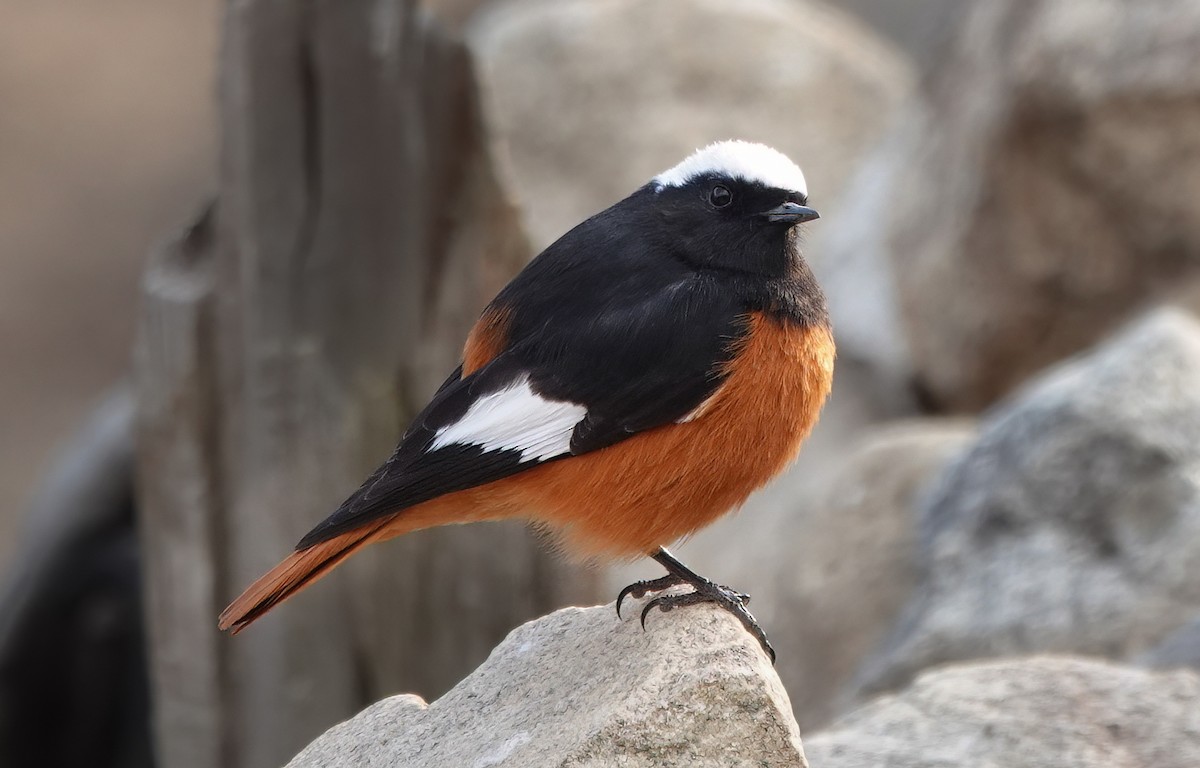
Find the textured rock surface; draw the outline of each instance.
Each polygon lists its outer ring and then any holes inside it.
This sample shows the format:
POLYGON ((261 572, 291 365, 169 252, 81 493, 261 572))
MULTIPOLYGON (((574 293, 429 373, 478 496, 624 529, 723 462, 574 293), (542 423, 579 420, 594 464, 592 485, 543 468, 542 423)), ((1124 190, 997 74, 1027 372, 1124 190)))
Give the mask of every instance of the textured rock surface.
POLYGON ((806 171, 814 203, 828 219, 853 166, 882 133, 887 118, 910 93, 912 76, 908 62, 854 19, 824 5, 800 0, 606 0, 511 3, 481 14, 472 23, 472 46, 480 57, 482 78, 501 138, 510 151, 517 192, 536 245, 543 247, 587 216, 620 199, 697 147, 716 140, 734 137, 766 142, 791 155, 806 171))
POLYGON ((1009 0, 974 4, 953 50, 924 87, 929 113, 916 106, 896 134, 892 151, 864 170, 878 206, 842 217, 849 228, 868 220, 881 227, 881 245, 894 263, 900 303, 918 379, 933 401, 950 409, 973 410, 989 403, 1044 366, 1084 347, 1118 325, 1148 299, 1161 295, 1180 278, 1200 273, 1200 84, 1200 0, 1094 0, 1009 0))
POLYGON ((912 686, 897 695, 884 697, 844 718, 832 729, 805 740, 812 764, 824 768, 1072 768, 1190 768, 1200 764, 1200 677, 1192 672, 1156 673, 1089 660, 1070 658, 1040 657, 944 668, 921 676, 912 686))
POLYGON ((882 640, 911 596, 918 577, 917 500, 939 470, 969 442, 974 432, 968 423, 929 420, 880 428, 853 446, 824 489, 805 502, 803 490, 786 482, 770 493, 774 502, 793 512, 774 527, 780 550, 767 561, 761 548, 727 547, 727 558, 743 561, 746 571, 771 569, 765 587, 754 587, 754 607, 766 621, 779 654, 777 670, 792 694, 794 712, 804 732, 825 725, 839 710, 842 690, 862 662, 882 640))
POLYGON ((806 766, 786 692, 761 649, 733 618, 711 607, 695 607, 650 616, 644 633, 631 611, 619 622, 611 605, 585 609, 566 609, 517 628, 477 671, 429 706, 415 696, 397 696, 378 703, 319 738, 289 764, 290 768, 335 768, 340 766, 473 767, 612 766, 748 766, 806 766))
POLYGON ((1153 313, 1085 357, 1063 365, 1029 386, 988 418, 976 443, 944 471, 922 512, 923 561, 928 570, 885 649, 860 674, 865 691, 898 687, 920 670, 940 662, 1028 652, 1066 651, 1126 658, 1147 649, 1200 612, 1200 428, 1200 323, 1179 311, 1163 310, 1153 313))

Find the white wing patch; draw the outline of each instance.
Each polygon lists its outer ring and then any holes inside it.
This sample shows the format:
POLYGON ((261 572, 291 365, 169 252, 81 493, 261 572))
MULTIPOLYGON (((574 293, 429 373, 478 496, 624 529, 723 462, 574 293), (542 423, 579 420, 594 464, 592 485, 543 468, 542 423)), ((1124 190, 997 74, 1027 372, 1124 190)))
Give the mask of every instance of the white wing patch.
POLYGON ((681 187, 696 178, 708 175, 718 175, 751 182, 759 182, 770 188, 786 190, 807 195, 807 184, 803 173, 799 167, 781 152, 762 144, 734 140, 714 143, 702 149, 698 150, 674 167, 656 176, 652 181, 660 188, 668 186, 681 187))
POLYGON ((522 461, 543 460, 568 453, 574 427, 587 415, 586 407, 570 402, 549 400, 533 393, 526 376, 503 390, 480 397, 459 421, 438 430, 430 448, 437 449, 456 444, 477 445, 487 450, 520 450, 522 461))

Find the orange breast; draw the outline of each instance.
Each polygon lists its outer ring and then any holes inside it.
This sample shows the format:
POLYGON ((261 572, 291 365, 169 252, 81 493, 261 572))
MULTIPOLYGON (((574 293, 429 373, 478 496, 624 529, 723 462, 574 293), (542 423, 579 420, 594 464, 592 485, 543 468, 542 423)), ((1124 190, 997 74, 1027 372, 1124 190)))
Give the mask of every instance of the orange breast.
POLYGON ((828 327, 801 327, 754 314, 749 335, 729 369, 726 381, 690 420, 654 429, 590 454, 545 465, 478 490, 502 494, 505 503, 522 506, 529 515, 561 536, 568 551, 585 557, 641 555, 691 533, 741 504, 750 494, 784 469, 795 457, 802 442, 814 426, 831 387, 835 347, 828 327))

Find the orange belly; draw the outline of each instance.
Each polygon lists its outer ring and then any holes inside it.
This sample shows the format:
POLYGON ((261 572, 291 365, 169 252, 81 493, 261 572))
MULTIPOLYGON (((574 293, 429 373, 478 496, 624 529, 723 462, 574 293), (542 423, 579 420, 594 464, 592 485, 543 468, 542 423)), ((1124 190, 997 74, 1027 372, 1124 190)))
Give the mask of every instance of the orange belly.
MULTIPOLYGON (((784 469, 795 457, 802 442, 814 426, 831 387, 835 348, 828 327, 801 327, 754 314, 749 333, 722 386, 686 421, 653 429, 606 448, 582 456, 553 462, 481 487, 449 495, 428 504, 440 508, 457 507, 459 519, 491 519, 523 515, 554 533, 569 553, 583 558, 636 556, 651 552, 699 529, 740 505, 750 494, 784 469)), ((408 512, 437 518, 441 514, 422 505, 408 512)))

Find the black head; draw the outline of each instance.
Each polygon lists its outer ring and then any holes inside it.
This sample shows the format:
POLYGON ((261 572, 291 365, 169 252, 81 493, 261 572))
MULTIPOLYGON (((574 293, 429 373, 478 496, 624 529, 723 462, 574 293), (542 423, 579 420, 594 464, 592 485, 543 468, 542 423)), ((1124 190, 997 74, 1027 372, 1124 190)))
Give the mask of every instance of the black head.
POLYGON ((694 266, 774 277, 786 275, 801 257, 794 228, 799 224, 818 218, 817 212, 808 206, 806 183, 802 171, 784 155, 764 145, 738 141, 716 143, 698 151, 678 165, 654 178, 637 196, 651 218, 650 226, 661 239, 658 244, 694 266))

